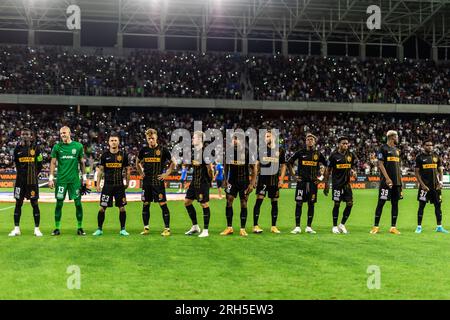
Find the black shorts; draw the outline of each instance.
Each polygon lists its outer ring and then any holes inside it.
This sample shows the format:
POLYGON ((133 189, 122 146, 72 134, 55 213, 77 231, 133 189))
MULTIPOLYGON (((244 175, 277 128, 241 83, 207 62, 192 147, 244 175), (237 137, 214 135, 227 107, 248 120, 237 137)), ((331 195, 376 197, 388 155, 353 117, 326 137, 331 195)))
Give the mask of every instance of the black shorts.
POLYGON ((304 202, 315 203, 317 202, 317 195, 318 189, 317 185, 313 182, 297 182, 295 197, 295 200, 298 201, 304 202))
POLYGON ((223 180, 216 180, 217 188, 222 188, 223 182, 223 180))
POLYGON ((350 185, 346 185, 339 188, 334 188, 333 186, 332 193, 332 200, 336 202, 342 202, 340 201, 348 202, 352 202, 353 200, 353 195, 352 190, 350 185))
POLYGON ((141 200, 144 202, 167 202, 166 194, 164 185, 158 185, 144 184, 142 189, 142 193, 141 200))
POLYGON ((126 197, 125 188, 124 186, 113 186, 105 185, 102 189, 101 195, 100 198, 100 206, 105 207, 112 207, 113 205, 113 199, 115 199, 115 206, 118 207, 124 207, 127 203, 126 197))
POLYGON ((39 187, 37 184, 31 185, 21 184, 19 183, 15 185, 14 190, 14 198, 17 200, 21 200, 23 201, 24 199, 35 200, 39 199, 39 187))
POLYGON ((388 201, 397 200, 403 199, 402 186, 392 186, 392 188, 389 188, 385 183, 381 183, 379 189, 379 199, 382 200, 388 201))
POLYGON ((192 200, 196 200, 200 203, 205 203, 209 202, 209 198, 210 184, 206 183, 201 184, 200 187, 194 187, 194 183, 191 183, 188 188, 186 194, 185 199, 192 200))
POLYGON ((430 189, 428 192, 420 188, 419 187, 417 199, 420 202, 425 202, 425 203, 429 202, 433 204, 438 204, 442 202, 442 194, 441 190, 430 189))
POLYGON ((232 183, 228 182, 227 187, 225 191, 228 195, 233 196, 235 199, 239 194, 240 199, 246 199, 248 198, 248 194, 246 194, 246 191, 249 185, 248 183, 232 183))
POLYGON ((266 196, 266 193, 268 193, 268 197, 271 199, 278 199, 279 197, 279 190, 278 185, 268 185, 258 182, 256 189, 256 195, 259 196, 266 196))

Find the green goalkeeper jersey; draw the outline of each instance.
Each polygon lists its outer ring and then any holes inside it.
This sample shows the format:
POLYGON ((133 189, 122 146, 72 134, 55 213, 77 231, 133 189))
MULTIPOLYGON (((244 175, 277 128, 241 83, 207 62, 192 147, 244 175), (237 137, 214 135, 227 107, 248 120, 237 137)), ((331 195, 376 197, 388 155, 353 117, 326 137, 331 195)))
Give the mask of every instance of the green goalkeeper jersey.
POLYGON ((78 142, 72 141, 71 143, 67 144, 60 142, 53 147, 51 154, 51 158, 56 158, 58 163, 57 172, 57 183, 68 183, 79 182, 80 176, 79 163, 80 159, 82 159, 84 155, 83 145, 78 142))

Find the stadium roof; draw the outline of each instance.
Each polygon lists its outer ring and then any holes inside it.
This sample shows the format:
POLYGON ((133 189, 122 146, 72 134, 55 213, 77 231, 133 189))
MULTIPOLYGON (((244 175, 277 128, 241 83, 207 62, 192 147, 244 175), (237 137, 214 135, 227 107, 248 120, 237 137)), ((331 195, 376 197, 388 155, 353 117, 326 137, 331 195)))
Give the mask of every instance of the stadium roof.
POLYGON ((0 0, 0 30, 25 30, 68 32, 66 25, 66 9, 69 4, 80 5, 82 22, 107 23, 117 24, 117 31, 126 35, 159 35, 186 37, 198 37, 239 39, 246 37, 250 39, 289 39, 289 41, 324 41, 340 43, 374 43, 396 44, 404 42, 412 35, 418 35, 431 45, 443 47, 450 46, 450 0, 265 0, 73 0, 0 0), (367 7, 374 4, 380 6, 382 11, 382 23, 381 30, 369 31, 366 26, 367 7))

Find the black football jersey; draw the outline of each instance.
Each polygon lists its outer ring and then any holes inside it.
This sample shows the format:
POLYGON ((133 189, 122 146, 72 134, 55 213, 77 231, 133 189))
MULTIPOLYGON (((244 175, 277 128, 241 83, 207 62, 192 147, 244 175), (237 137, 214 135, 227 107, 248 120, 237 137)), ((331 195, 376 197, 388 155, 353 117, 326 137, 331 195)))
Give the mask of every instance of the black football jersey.
MULTIPOLYGON (((402 186, 401 176, 401 172, 400 166, 401 164, 400 151, 397 147, 391 147, 386 144, 383 144, 378 152, 378 160, 383 161, 386 171, 389 177, 392 181, 394 186, 402 186)), ((383 174, 380 171, 381 182, 385 182, 386 180, 383 174)))
POLYGON ((16 168, 17 174, 16 183, 19 184, 33 185, 38 184, 38 175, 42 168, 42 162, 43 160, 42 155, 38 147, 34 145, 27 146, 26 144, 19 143, 14 150, 14 160, 16 168))
POLYGON ((129 166, 128 156, 124 152, 120 151, 116 153, 112 153, 108 150, 102 154, 100 161, 100 165, 104 167, 104 179, 105 185, 120 186, 124 184, 123 169, 129 166))
POLYGON ((277 151, 275 148, 268 148, 262 152, 262 155, 258 155, 258 159, 260 168, 260 171, 258 177, 258 182, 264 184, 268 186, 274 186, 278 185, 281 166, 286 163, 285 156, 285 152, 283 148, 279 148, 277 151), (266 174, 266 175, 262 174, 263 167, 269 170, 269 168, 274 166, 279 167, 275 174, 270 175, 266 174))
POLYGON ((311 150, 304 149, 296 152, 287 162, 292 165, 298 160, 297 174, 303 182, 317 182, 320 168, 320 164, 326 165, 326 160, 322 153, 315 149, 311 150))
POLYGON ((332 182, 333 188, 341 188, 346 185, 350 183, 350 179, 351 177, 350 173, 351 169, 355 167, 357 163, 357 156, 353 152, 349 151, 342 153, 335 151, 329 157, 327 164, 328 168, 332 169, 332 182))
POLYGON ((141 162, 145 175, 144 179, 144 183, 149 183, 152 185, 160 185, 162 181, 158 180, 158 175, 162 174, 166 165, 167 161, 171 160, 171 153, 167 148, 159 146, 154 148, 146 147, 142 148, 139 153, 138 158, 141 162))
POLYGON ((438 184, 439 167, 443 167, 443 163, 441 158, 437 154, 433 153, 429 154, 425 153, 420 153, 416 158, 415 167, 419 169, 419 173, 423 181, 428 188, 435 190, 438 184))

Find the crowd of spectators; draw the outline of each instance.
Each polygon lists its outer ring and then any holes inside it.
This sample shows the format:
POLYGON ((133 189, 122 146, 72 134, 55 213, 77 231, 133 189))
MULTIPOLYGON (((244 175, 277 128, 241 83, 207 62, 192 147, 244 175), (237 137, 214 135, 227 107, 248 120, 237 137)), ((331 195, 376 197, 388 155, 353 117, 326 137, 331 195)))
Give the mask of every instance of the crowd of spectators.
POLYGON ((36 134, 36 141, 42 151, 45 164, 44 168, 48 168, 51 149, 59 139, 59 128, 63 125, 67 125, 72 129, 74 140, 79 141, 84 145, 88 166, 92 171, 102 152, 107 148, 106 140, 110 132, 115 132, 120 135, 123 149, 128 153, 130 162, 133 164, 140 148, 145 144, 144 130, 151 127, 158 129, 160 143, 172 147, 171 136, 174 129, 185 128, 192 132, 194 128, 194 121, 202 121, 204 131, 209 128, 221 129, 225 136, 225 130, 238 128, 247 129, 275 128, 279 130, 281 144, 287 151, 288 157, 300 148, 304 147, 304 136, 310 132, 318 136, 318 147, 327 157, 336 146, 338 137, 344 135, 350 138, 351 148, 359 157, 358 168, 359 173, 368 174, 377 174, 376 152, 385 139, 386 130, 395 129, 399 134, 399 144, 402 154, 402 169, 405 174, 411 173, 414 167, 414 158, 421 151, 423 138, 432 138, 435 144, 435 149, 443 158, 446 172, 450 173, 450 122, 445 116, 427 117, 420 115, 406 115, 347 113, 309 113, 289 112, 280 116, 277 112, 245 111, 195 111, 187 112, 175 109, 89 110, 78 112, 74 109, 46 109, 37 110, 0 110, 0 170, 13 170, 13 150, 20 138, 21 128, 30 127, 36 134))
POLYGON ((9 46, 0 48, 0 93, 15 93, 140 97, 175 97, 227 99, 252 98, 256 100, 346 102, 433 104, 450 104, 450 64, 424 60, 371 59, 362 60, 350 57, 284 57, 280 55, 243 56, 239 54, 211 53, 204 54, 149 51, 135 51, 123 57, 99 54, 69 53, 53 47, 30 48, 9 46))

